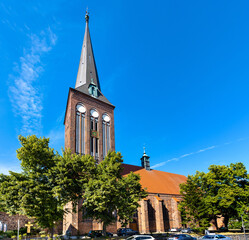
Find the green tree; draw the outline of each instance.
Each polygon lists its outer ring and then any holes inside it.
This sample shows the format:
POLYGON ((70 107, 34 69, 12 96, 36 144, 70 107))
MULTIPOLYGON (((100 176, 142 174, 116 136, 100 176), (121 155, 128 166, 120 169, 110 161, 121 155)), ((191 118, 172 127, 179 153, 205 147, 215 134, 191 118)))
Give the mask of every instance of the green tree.
POLYGON ((188 215, 191 217, 191 215, 197 217, 193 214, 198 208, 196 203, 200 202, 202 207, 203 213, 207 218, 215 220, 213 221, 217 228, 217 218, 224 217, 224 223, 227 228, 230 217, 239 217, 241 211, 245 211, 246 206, 248 202, 249 177, 245 167, 242 163, 235 163, 228 166, 210 165, 208 173, 198 172, 193 176, 188 176, 188 179, 186 183, 181 185, 181 191, 183 196, 183 200, 179 208, 192 214, 188 215), (190 200, 191 194, 193 194, 194 187, 190 185, 196 185, 196 191, 200 194, 194 195, 197 197, 190 200), (194 201, 194 205, 192 201, 194 201))
POLYGON ((35 135, 26 137, 18 136, 22 146, 17 151, 17 156, 21 163, 22 172, 18 173, 12 172, 8 175, 0 174, 0 210, 13 214, 22 214, 34 218, 37 224, 42 228, 48 228, 52 237, 54 226, 58 220, 62 220, 64 212, 68 210, 62 207, 68 202, 72 202, 75 207, 84 192, 84 186, 95 174, 96 168, 94 158, 88 155, 84 156, 73 154, 68 150, 63 152, 63 156, 61 156, 49 147, 49 138, 37 138, 35 135))
POLYGON ((10 175, 8 175, 0 174, 0 211, 4 211, 9 213, 10 214, 24 214, 24 213, 20 207, 20 192, 22 191, 21 187, 21 183, 28 179, 22 174, 9 171, 10 175))
POLYGON ((86 218, 90 217, 98 221, 103 223, 103 230, 104 234, 108 225, 115 221, 118 215, 120 222, 125 225, 132 220, 132 216, 135 212, 139 205, 139 200, 147 196, 146 191, 142 189, 141 185, 139 182, 140 179, 138 175, 132 173, 125 177, 121 175, 123 169, 122 166, 122 157, 120 153, 110 152, 108 154, 102 162, 96 166, 96 175, 85 184, 85 191, 83 195, 84 203, 83 201, 82 208, 84 213, 84 217, 86 218))
POLYGON ((56 221, 62 219, 63 215, 63 211, 61 197, 55 196, 54 191, 55 182, 50 178, 50 169, 56 165, 57 159, 57 155, 53 149, 49 148, 49 139, 45 138, 37 138, 35 135, 26 137, 19 136, 19 140, 22 146, 17 151, 17 157, 21 162, 22 173, 18 173, 10 172, 10 176, 2 176, 2 180, 0 186, 0 192, 4 201, 5 207, 5 211, 11 214, 19 213, 34 218, 37 224, 41 227, 50 229, 51 235, 53 235, 53 229, 56 221))
POLYGON ((127 224, 139 205, 138 201, 147 195, 145 191, 141 188, 139 176, 132 173, 125 178, 121 176, 123 160, 120 153, 110 152, 104 160, 97 166, 93 157, 88 155, 83 156, 75 154, 71 154, 69 150, 63 151, 63 155, 61 156, 49 147, 49 139, 32 136, 24 137, 19 135, 19 139, 22 146, 17 151, 17 156, 21 163, 22 173, 9 172, 9 175, 0 174, 0 210, 13 214, 23 214, 35 219, 38 226, 49 229, 52 237, 55 223, 63 218, 63 214, 69 210, 63 208, 67 202, 72 202, 75 210, 80 199, 84 199, 83 207, 87 210, 87 215, 96 219, 104 223, 104 228, 116 219, 113 213, 118 212, 120 220, 123 224, 127 224))
POLYGON ((210 218, 208 214, 208 211, 207 206, 204 199, 205 195, 201 188, 200 187, 200 181, 202 173, 197 172, 196 175, 192 176, 188 176, 186 183, 181 184, 180 187, 180 192, 183 197, 181 202, 179 203, 178 207, 181 213, 182 217, 183 224, 187 224, 191 226, 193 228, 197 226, 201 228, 207 228, 210 224, 209 225, 210 218))
POLYGON ((63 151, 63 156, 58 156, 57 163, 54 167, 50 169, 50 173, 49 175, 51 179, 55 182, 54 191, 55 195, 62 199, 63 203, 65 204, 71 201, 74 207, 74 210, 80 199, 82 199, 82 195, 84 191, 85 185, 91 179, 96 175, 96 162, 92 156, 88 155, 71 154, 70 150, 63 151))

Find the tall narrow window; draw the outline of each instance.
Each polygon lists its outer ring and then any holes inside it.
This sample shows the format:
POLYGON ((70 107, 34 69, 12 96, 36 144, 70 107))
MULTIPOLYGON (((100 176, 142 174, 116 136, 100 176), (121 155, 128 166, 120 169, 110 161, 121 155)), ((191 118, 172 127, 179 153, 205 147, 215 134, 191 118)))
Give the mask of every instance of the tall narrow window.
POLYGON ((98 136, 98 120, 99 119, 95 118, 95 129, 96 133, 95 148, 95 157, 97 161, 98 159, 99 156, 98 155, 98 141, 99 143, 98 136))
POLYGON ((102 125, 103 133, 103 157, 107 156, 106 155, 106 140, 105 142, 106 136, 106 123, 103 119, 102 125))
POLYGON ((105 157, 110 149, 110 118, 107 114, 103 114, 102 119, 103 136, 103 157, 105 157))
POLYGON ((86 109, 83 104, 80 103, 76 105, 76 118, 75 139, 75 152, 79 154, 85 154, 85 115, 86 109))
POLYGON ((91 117, 91 129, 90 144, 90 148, 91 156, 94 156, 94 150, 93 152, 94 146, 93 148, 94 143, 93 140, 94 140, 92 132, 94 130, 93 126, 94 128, 94 119, 95 118, 91 117))
POLYGON ((76 112, 76 145, 75 152, 78 153, 80 152, 80 139, 79 137, 80 133, 79 135, 80 129, 80 113, 78 112, 76 112))
POLYGON ((96 162, 98 162, 99 154, 99 142, 98 137, 99 139, 98 126, 98 119, 99 115, 97 111, 93 109, 90 111, 91 119, 91 129, 90 141, 91 155, 95 158, 96 162))
POLYGON ((85 114, 82 114, 81 117, 81 154, 85 154, 85 114))
POLYGON ((107 123, 106 133, 106 137, 107 145, 106 143, 107 147, 107 153, 110 149, 110 123, 107 123))

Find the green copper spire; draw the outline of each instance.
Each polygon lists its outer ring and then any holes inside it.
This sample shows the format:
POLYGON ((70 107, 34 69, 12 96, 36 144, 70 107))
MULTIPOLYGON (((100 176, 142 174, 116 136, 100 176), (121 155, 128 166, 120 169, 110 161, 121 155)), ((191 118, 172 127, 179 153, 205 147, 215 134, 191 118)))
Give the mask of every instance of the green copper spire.
POLYGON ((142 167, 146 169, 146 170, 150 170, 150 163, 149 159, 150 157, 146 154, 145 150, 145 146, 144 148, 144 152, 143 155, 141 159, 141 163, 142 167))

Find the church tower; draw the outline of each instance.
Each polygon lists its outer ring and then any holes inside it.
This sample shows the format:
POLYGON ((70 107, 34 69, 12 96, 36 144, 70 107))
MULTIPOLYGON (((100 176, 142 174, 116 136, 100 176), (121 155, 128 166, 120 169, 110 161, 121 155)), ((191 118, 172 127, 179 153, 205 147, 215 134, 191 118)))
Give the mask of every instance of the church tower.
POLYGON ((89 29, 89 16, 87 12, 85 16, 86 22, 85 33, 81 53, 75 88, 70 88, 69 91, 65 117, 64 123, 65 127, 65 149, 70 148, 73 153, 82 154, 82 155, 87 154, 92 155, 95 159, 97 163, 103 160, 109 150, 115 150, 114 121, 114 107, 102 93, 99 80, 95 61, 92 46, 89 29))

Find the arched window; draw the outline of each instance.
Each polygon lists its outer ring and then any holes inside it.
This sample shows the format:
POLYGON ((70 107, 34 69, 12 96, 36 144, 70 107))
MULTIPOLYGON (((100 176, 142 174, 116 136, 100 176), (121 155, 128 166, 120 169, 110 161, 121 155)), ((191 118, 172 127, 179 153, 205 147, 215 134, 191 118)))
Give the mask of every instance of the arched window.
POLYGON ((103 138, 103 157, 105 157, 110 149, 110 118, 107 114, 103 114, 102 119, 103 138))
POLYGON ((75 140, 76 145, 75 148, 75 152, 79 154, 85 154, 85 117, 86 109, 83 104, 79 103, 76 106, 76 132, 75 137, 76 135, 76 142, 75 140))
POLYGON ((99 113, 94 109, 93 108, 90 112, 91 123, 90 128, 91 126, 90 144, 90 150, 91 154, 96 160, 96 162, 98 162, 99 156, 99 142, 98 125, 98 121, 99 113))

